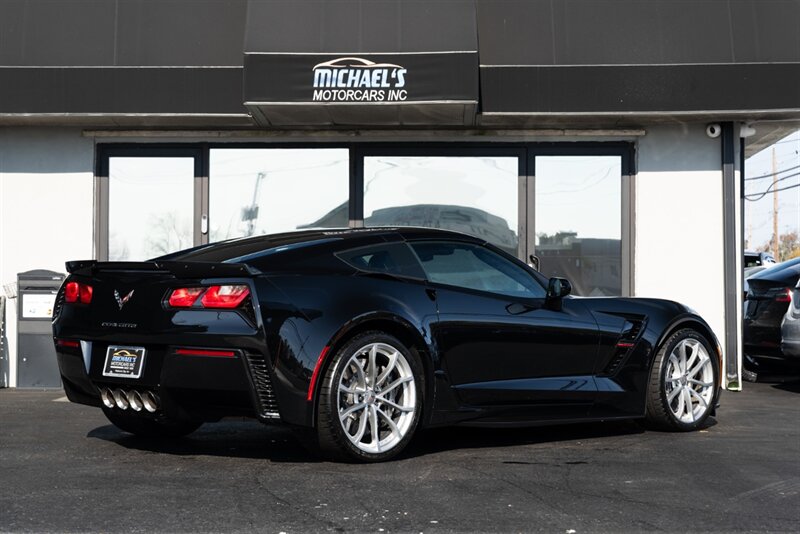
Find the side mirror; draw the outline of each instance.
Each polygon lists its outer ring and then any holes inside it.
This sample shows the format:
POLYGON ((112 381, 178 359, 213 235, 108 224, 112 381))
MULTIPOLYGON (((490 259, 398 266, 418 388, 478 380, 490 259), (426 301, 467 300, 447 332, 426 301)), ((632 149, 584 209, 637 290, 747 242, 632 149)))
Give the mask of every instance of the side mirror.
POLYGON ((547 294, 547 300, 554 300, 559 299, 570 294, 572 289, 571 284, 568 280, 563 278, 554 277, 549 279, 547 294))
POLYGON ((539 257, 535 256, 534 254, 530 254, 529 256, 529 260, 528 265, 537 271, 540 271, 540 261, 539 257))

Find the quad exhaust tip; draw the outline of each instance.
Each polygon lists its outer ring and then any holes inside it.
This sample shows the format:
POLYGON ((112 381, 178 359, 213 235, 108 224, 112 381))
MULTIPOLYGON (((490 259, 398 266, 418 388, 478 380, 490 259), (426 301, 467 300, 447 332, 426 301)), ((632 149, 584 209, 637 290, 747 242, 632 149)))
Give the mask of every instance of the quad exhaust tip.
POLYGON ((117 405, 114 399, 113 394, 110 389, 105 388, 101 390, 101 399, 104 405, 108 408, 113 408, 117 405))
POLYGON ((104 406, 108 408, 117 408, 123 410, 131 409, 136 412, 144 410, 150 413, 155 413, 160 408, 160 399, 156 394, 150 391, 140 392, 136 390, 125 391, 119 388, 115 389, 106 388, 102 388, 100 392, 100 397, 104 406))
POLYGON ((128 400, 124 391, 120 389, 115 389, 113 392, 113 397, 116 405, 119 409, 126 410, 129 406, 128 400))
POLYGON ((159 406, 159 400, 157 395, 147 390, 141 397, 144 407, 148 412, 153 413, 157 411, 159 406))
POLYGON ((143 401, 141 396, 139 392, 135 390, 130 391, 126 392, 126 397, 131 409, 137 412, 141 411, 143 407, 143 401))

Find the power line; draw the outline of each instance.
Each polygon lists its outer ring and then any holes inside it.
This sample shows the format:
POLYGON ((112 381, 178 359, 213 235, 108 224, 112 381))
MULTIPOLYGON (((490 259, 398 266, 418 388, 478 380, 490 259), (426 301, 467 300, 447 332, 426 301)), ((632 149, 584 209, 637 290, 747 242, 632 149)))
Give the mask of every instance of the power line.
MULTIPOLYGON (((745 195, 744 198, 749 201, 757 201, 761 199, 769 193, 772 192, 778 192, 800 187, 800 183, 780 188, 773 190, 768 190, 758 194, 745 195), (758 195, 757 198, 750 198, 750 197, 758 195)), ((797 174, 800 175, 800 173, 797 174)))
POLYGON ((745 181, 749 181, 758 180, 766 178, 770 178, 774 176, 779 175, 786 172, 795 170, 800 169, 800 165, 792 167, 778 171, 774 173, 771 173, 755 177, 745 178, 745 181))
MULTIPOLYGON (((773 189, 778 183, 790 178, 800 176, 800 172, 774 180, 767 188, 767 189, 761 192, 747 193, 743 194, 744 198, 748 200, 758 201, 771 192, 776 193, 784 189, 773 189), (756 198, 749 198, 751 197, 758 197, 756 198)), ((774 208, 777 210, 777 207, 774 208)))
MULTIPOLYGON (((800 172, 795 172, 795 173, 778 178, 773 181, 768 187, 764 192, 768 192, 772 190, 770 189, 775 186, 775 184, 779 183, 780 182, 793 177, 800 176, 800 172)), ((750 195, 757 194, 759 193, 750 193, 750 195)))

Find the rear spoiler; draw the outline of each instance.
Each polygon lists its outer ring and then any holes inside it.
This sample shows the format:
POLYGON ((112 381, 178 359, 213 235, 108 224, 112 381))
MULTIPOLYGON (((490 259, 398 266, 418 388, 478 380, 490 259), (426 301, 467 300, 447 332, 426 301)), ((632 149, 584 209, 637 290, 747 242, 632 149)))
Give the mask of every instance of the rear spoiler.
POLYGON ((69 273, 90 276, 102 272, 153 273, 171 274, 176 277, 187 278, 234 277, 241 276, 256 275, 262 273, 257 269, 242 263, 185 262, 175 261, 116 262, 101 262, 93 260, 66 261, 66 268, 69 273))

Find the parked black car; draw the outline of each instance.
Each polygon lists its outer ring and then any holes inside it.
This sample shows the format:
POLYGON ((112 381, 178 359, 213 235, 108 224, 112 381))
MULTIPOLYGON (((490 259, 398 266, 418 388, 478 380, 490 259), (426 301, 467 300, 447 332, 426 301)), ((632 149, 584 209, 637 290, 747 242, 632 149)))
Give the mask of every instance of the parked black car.
POLYGON ((781 349, 784 355, 788 358, 795 358, 800 365, 800 280, 792 291, 790 295, 790 302, 781 324, 781 349))
POLYGON ((768 252, 762 252, 744 251, 744 263, 743 267, 746 269, 750 267, 764 266, 768 267, 776 263, 774 256, 768 252))
POLYGON ((665 300, 621 298, 573 298, 567 280, 546 278, 522 262, 480 239, 448 231, 408 228, 377 228, 353 230, 315 230, 235 240, 207 245, 144 262, 69 262, 69 275, 57 297, 53 330, 64 387, 70 400, 101 407, 110 421, 125 431, 143 435, 185 435, 204 422, 230 415, 254 416, 265 423, 291 424, 324 452, 336 458, 377 462, 401 452, 419 427, 459 424, 505 426, 642 417, 666 429, 684 431, 700 428, 718 403, 721 351, 708 325, 684 305, 665 300))
POLYGON ((800 257, 774 265, 748 278, 748 291, 745 302, 744 317, 744 336, 745 368, 748 372, 747 378, 755 380, 759 371, 794 371, 800 369, 800 359, 782 350, 782 339, 781 326, 791 302, 793 290, 800 279, 800 257))

